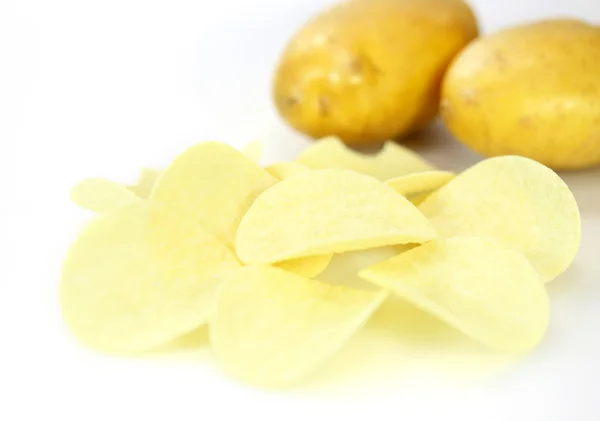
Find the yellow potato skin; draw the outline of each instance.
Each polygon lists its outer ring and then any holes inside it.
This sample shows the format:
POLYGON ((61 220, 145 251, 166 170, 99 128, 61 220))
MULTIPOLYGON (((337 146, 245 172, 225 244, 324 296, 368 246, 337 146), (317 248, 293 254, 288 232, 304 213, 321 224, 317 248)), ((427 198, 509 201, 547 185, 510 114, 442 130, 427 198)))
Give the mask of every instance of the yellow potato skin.
POLYGON ((600 163, 600 27, 572 19, 554 19, 509 28, 475 41, 456 58, 445 76, 442 91, 441 115, 450 131, 465 144, 485 156, 520 155, 536 160, 556 170, 570 170, 590 167, 600 163))
POLYGON ((282 54, 274 76, 273 97, 278 112, 294 128, 316 139, 331 135, 339 136, 345 143, 354 146, 371 145, 402 136, 427 124, 438 113, 439 89, 443 74, 453 57, 478 34, 476 19, 471 10, 462 0, 355 0, 341 3, 310 20, 291 40, 282 54))

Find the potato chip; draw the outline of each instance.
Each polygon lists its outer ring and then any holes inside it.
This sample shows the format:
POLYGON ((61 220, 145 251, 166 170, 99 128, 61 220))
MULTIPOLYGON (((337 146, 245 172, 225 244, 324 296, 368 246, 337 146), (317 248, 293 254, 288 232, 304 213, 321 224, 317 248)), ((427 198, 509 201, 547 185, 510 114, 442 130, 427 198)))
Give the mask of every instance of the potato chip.
POLYGON ((249 143, 244 147, 242 151, 245 156, 252 161, 256 163, 260 162, 262 156, 264 145, 262 141, 257 140, 249 143))
POLYGON ((404 245, 387 246, 347 252, 334 255, 331 261, 324 271, 315 276, 315 279, 329 284, 349 287, 366 290, 377 290, 381 288, 366 281, 358 276, 360 271, 376 264, 387 260, 397 255, 413 246, 408 244, 404 245))
POLYGON ((565 183, 552 170, 533 160, 516 156, 504 156, 485 160, 466 170, 426 199, 419 208, 429 219, 441 236, 488 236, 522 253, 540 274, 543 281, 549 281, 565 270, 572 262, 578 250, 581 238, 581 224, 577 203, 565 183))
POLYGON ((89 210, 100 213, 114 210, 132 203, 139 200, 137 196, 121 184, 102 178, 89 178, 80 182, 71 190, 70 195, 72 201, 80 207, 89 210))
POLYGON ((184 226, 180 221, 164 214, 165 208, 152 206, 150 202, 140 201, 133 204, 101 216, 87 227, 70 249, 63 268, 60 290, 61 303, 64 316, 71 329, 82 342, 93 348, 112 353, 127 353, 143 351, 165 343, 206 323, 214 302, 215 291, 222 279, 240 268, 240 264, 230 250, 196 224, 184 226))
MULTIPOLYGON (((312 256, 284 261, 276 264, 276 266, 294 273, 310 278, 314 277, 326 269, 334 255, 331 254, 319 256, 312 256)), ((292 161, 276 163, 265 168, 271 175, 280 180, 286 179, 295 175, 311 171, 307 166, 292 161)))
POLYGON ((355 250, 402 243, 420 243, 432 239, 436 234, 426 219, 413 205, 387 185, 371 177, 349 170, 332 169, 312 171, 283 180, 266 191, 256 199, 240 223, 236 239, 236 251, 241 260, 250 264, 269 264, 294 258, 355 250))
POLYGON ((548 297, 539 276, 523 255, 492 240, 475 237, 455 237, 434 240, 360 272, 361 277, 393 292, 429 312, 473 338, 496 350, 511 352, 523 352, 532 348, 543 339, 549 320, 548 297))
POLYGON ((288 386, 314 371, 321 364, 338 351, 364 324, 385 298, 388 293, 362 291, 344 287, 329 285, 302 277, 277 268, 266 266, 247 266, 237 272, 222 285, 217 296, 215 311, 210 323, 210 340, 215 358, 225 371, 245 382, 266 387, 277 387, 288 386))
POLYGON ((292 161, 290 162, 282 162, 271 165, 265 168, 271 175, 280 180, 282 180, 294 175, 300 174, 311 170, 309 168, 301 164, 292 161))
POLYGON ((159 176, 163 172, 157 169, 147 168, 143 168, 140 172, 138 179, 134 185, 128 186, 128 188, 141 198, 145 199, 149 198, 152 190, 159 176))
POLYGON ((421 203, 427 196, 447 183, 456 175, 452 172, 436 170, 408 174, 404 176, 393 178, 385 182, 398 193, 404 196, 414 204, 421 203))
POLYGON ((335 137, 329 137, 317 141, 300 154, 296 161, 312 169, 350 169, 383 180, 389 179, 416 172, 433 170, 435 168, 414 152, 393 142, 386 142, 381 151, 373 155, 362 154, 347 147, 342 141, 335 137))
POLYGON ((235 149, 225 144, 214 142, 204 142, 190 148, 174 160, 158 180, 152 192, 151 200, 169 205, 177 210, 182 218, 190 218, 202 225, 227 246, 232 248, 238 223, 257 195, 278 181, 262 168, 235 149))
POLYGON ((305 257, 283 261, 273 265, 275 266, 293 273, 309 278, 313 278, 326 270, 333 257, 333 254, 325 254, 327 255, 305 257))

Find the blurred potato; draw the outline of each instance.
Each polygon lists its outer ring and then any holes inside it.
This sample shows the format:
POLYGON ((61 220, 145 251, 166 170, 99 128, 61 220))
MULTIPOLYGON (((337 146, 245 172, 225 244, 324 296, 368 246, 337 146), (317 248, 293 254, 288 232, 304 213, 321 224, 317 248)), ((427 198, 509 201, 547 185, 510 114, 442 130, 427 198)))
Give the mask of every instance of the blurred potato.
POLYGON ((453 57, 478 34, 476 19, 468 5, 460 0, 355 0, 341 3, 325 11, 308 22, 291 40, 282 54, 274 76, 273 89, 274 102, 279 113, 294 128, 314 138, 336 135, 349 145, 362 146, 374 144, 409 133, 424 126, 438 113, 439 91, 443 74, 453 57))
POLYGON ((486 156, 516 154, 534 159, 554 169, 578 169, 600 164, 600 28, 575 19, 555 19, 520 25, 505 29, 475 41, 458 56, 447 72, 443 85, 441 115, 450 131, 466 145, 486 156))

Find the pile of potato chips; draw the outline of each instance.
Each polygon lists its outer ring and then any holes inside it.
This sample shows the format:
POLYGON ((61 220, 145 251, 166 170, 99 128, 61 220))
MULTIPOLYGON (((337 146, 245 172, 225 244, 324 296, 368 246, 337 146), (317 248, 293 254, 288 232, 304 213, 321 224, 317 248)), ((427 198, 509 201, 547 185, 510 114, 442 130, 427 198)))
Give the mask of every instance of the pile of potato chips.
POLYGON ((299 380, 335 354, 391 295, 399 296, 487 346, 498 351, 521 353, 533 348, 542 340, 549 322, 549 304, 544 284, 563 272, 573 260, 580 244, 580 217, 574 197, 559 176, 545 166, 523 157, 509 156, 487 159, 459 174, 438 170, 413 152, 390 142, 376 155, 363 155, 346 148, 338 139, 330 138, 316 142, 292 162, 282 162, 266 167, 259 166, 262 144, 252 142, 243 153, 223 143, 205 142, 193 146, 176 158, 164 171, 144 170, 136 186, 129 186, 103 179, 85 179, 72 190, 73 202, 98 214, 70 248, 64 265, 60 288, 62 310, 69 327, 84 344, 103 352, 129 354, 153 349, 208 323, 214 360, 228 373, 246 382, 265 387, 287 386, 299 380), (337 259, 347 257, 336 265, 359 276, 365 285, 331 283, 318 277, 337 259), (360 255, 380 247, 388 251, 380 260, 360 264, 360 255))

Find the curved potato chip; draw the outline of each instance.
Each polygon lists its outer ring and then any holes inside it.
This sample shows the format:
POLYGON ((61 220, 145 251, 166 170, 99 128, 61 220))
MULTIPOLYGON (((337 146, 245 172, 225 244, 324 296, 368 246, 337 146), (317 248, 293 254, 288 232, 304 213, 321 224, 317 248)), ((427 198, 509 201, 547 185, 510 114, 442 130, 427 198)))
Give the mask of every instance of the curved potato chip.
POLYGON ((80 182, 71 190, 70 195, 71 200, 80 207, 89 210, 100 213, 107 212, 117 209, 135 202, 139 200, 137 196, 123 185, 103 178, 89 178, 80 182))
POLYGON ((420 243, 432 239, 436 234, 427 220, 413 205, 387 185, 371 177, 349 170, 318 170, 295 176, 282 181, 270 188, 257 198, 243 218, 239 226, 236 239, 236 251, 241 260, 250 264, 268 264, 300 257, 356 250, 403 243, 420 243))
POLYGON ((325 254, 327 255, 305 257, 283 261, 273 265, 275 266, 293 273, 309 278, 313 278, 327 269, 333 257, 333 254, 325 254))
MULTIPOLYGON (((274 265, 305 277, 311 278, 319 274, 327 268, 333 256, 332 254, 318 256, 312 256, 284 261, 274 265)), ((267 167, 266 170, 277 179, 281 180, 310 171, 308 167, 298 163, 292 161, 277 163, 267 167)))
POLYGON ((405 197, 414 204, 422 202, 427 196, 447 183, 455 177, 455 173, 446 171, 434 170, 409 174, 404 176, 393 178, 385 182, 397 192, 405 197))
POLYGON ((310 171, 310 169, 303 165, 296 162, 290 161, 292 162, 282 162, 271 165, 265 168, 271 175, 280 180, 288 178, 291 176, 303 173, 310 171))
POLYGON ((262 156, 264 145, 262 141, 257 140, 249 143, 243 148, 242 152, 247 158, 256 163, 260 162, 262 156))
POLYGON ((141 198, 145 199, 149 198, 152 190, 162 172, 159 169, 143 168, 140 172, 138 179, 134 185, 128 186, 129 189, 141 198))
POLYGON ((581 225, 579 211, 574 197, 560 177, 550 169, 535 161, 517 156, 504 156, 485 160, 466 170, 426 199, 419 208, 428 218, 441 236, 488 236, 522 253, 540 274, 543 281, 549 281, 565 270, 571 263, 577 253, 581 239, 581 225))
POLYGON ((178 210, 182 218, 190 218, 202 225, 226 245, 232 249, 236 230, 240 220, 252 203, 257 195, 278 181, 262 168, 232 147, 218 142, 204 142, 190 148, 174 160, 158 180, 151 194, 151 200, 166 204, 178 210))
POLYGON ((502 246, 497 242, 476 237, 456 237, 445 239, 434 240, 360 272, 360 276, 407 299, 473 338, 494 349, 511 352, 524 352, 538 344, 544 336, 549 320, 548 297, 536 271, 520 253, 502 246))
POLYGON ((143 200, 99 217, 88 226, 70 249, 63 268, 60 289, 61 305, 66 322, 77 337, 90 347, 113 353, 129 353, 143 351, 165 343, 206 323, 213 304, 215 292, 222 279, 239 269, 240 265, 235 256, 228 248, 197 226, 192 229, 186 229, 169 215, 164 215, 163 210, 143 200))
POLYGON ((335 254, 325 270, 315 276, 315 280, 335 285, 340 285, 359 289, 368 290, 381 289, 372 283, 366 281, 358 275, 360 271, 376 264, 387 260, 413 247, 413 245, 405 244, 407 245, 398 245, 381 247, 335 254))
POLYGON ((435 168, 416 153, 393 142, 386 142, 381 151, 372 155, 363 154, 350 149, 339 139, 335 137, 328 137, 317 141, 302 152, 296 161, 312 169, 350 169, 373 177, 381 180, 385 180, 416 172, 433 170, 435 168))
POLYGON ((230 374, 246 382, 266 387, 287 386, 313 371, 342 347, 356 331, 360 329, 385 298, 388 293, 362 291, 344 287, 329 285, 302 277, 277 268, 266 266, 247 266, 237 272, 223 284, 218 293, 214 312, 210 324, 210 341, 215 359, 230 374))

